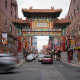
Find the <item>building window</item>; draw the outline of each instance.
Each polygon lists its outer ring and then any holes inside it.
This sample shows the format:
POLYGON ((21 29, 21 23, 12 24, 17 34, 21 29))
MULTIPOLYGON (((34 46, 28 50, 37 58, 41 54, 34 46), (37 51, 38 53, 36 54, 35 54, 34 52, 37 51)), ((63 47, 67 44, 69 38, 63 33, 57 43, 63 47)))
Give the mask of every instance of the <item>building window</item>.
POLYGON ((16 14, 16 9, 17 9, 15 5, 15 12, 16 14))
POLYGON ((11 48, 12 46, 11 42, 8 42, 8 47, 11 48))
POLYGON ((75 3, 75 0, 73 0, 73 3, 75 3))
POLYGON ((12 25, 10 25, 10 30, 12 33, 12 25))
POLYGON ((78 23, 78 29, 80 32, 80 23, 78 23))
POLYGON ((76 23, 75 25, 75 33, 76 31, 76 23))
POLYGON ((73 13, 71 13, 71 19, 73 19, 73 13))
POLYGON ((11 0, 11 2, 12 4, 12 0, 11 0))
POLYGON ((77 32, 76 23, 74 26, 74 31, 76 37, 77 32))
POLYGON ((12 15, 12 9, 11 11, 11 17, 12 15))
POLYGON ((5 18, 5 27, 7 27, 7 20, 5 18))
POLYGON ((70 16, 69 15, 68 20, 70 20, 70 16))
POLYGON ((74 8, 74 18, 76 15, 76 10, 74 8))
POLYGON ((7 0, 5 2, 5 7, 7 10, 7 0))
POLYGON ((80 35, 80 22, 78 22, 78 32, 80 35))
POLYGON ((77 5, 77 12, 79 15, 79 5, 77 5))
POLYGON ((15 21, 17 18, 15 13, 15 15, 15 21))
POLYGON ((72 28, 72 35, 73 33, 73 26, 72 28))

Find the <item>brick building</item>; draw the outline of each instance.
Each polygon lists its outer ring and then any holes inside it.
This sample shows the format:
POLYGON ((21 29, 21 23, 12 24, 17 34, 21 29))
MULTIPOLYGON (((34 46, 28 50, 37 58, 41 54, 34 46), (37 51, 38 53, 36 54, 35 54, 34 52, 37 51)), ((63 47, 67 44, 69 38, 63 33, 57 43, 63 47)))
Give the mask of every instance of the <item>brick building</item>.
POLYGON ((17 29, 13 24, 12 20, 16 20, 18 17, 18 8, 16 0, 0 0, 0 52, 5 53, 16 53, 17 49, 17 44, 16 46, 17 42, 17 29))
POLYGON ((66 32, 67 35, 70 35, 70 39, 73 40, 71 39, 75 40, 76 43, 74 44, 75 46, 75 53, 77 53, 79 62, 80 60, 80 0, 71 0, 70 6, 69 9, 68 14, 66 18, 69 20, 71 20, 71 24, 67 27, 66 32))

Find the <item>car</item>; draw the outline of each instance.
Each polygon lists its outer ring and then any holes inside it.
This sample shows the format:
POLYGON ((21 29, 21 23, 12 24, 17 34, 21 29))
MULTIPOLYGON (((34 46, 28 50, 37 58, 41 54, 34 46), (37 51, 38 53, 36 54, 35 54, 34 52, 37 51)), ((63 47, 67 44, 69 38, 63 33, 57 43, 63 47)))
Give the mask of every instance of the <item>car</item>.
POLYGON ((39 54, 38 57, 38 62, 41 62, 43 57, 46 55, 43 54, 39 54))
POLYGON ((53 57, 52 59, 51 55, 45 55, 42 60, 42 64, 45 63, 49 63, 53 64, 53 57))
POLYGON ((4 73, 12 70, 16 68, 17 60, 17 58, 15 57, 13 57, 13 55, 5 53, 0 53, 0 73, 4 73))
POLYGON ((29 54, 27 57, 27 61, 31 61, 35 59, 35 55, 33 54, 29 54))
POLYGON ((38 55, 37 54, 33 54, 35 55, 35 59, 36 59, 38 55))

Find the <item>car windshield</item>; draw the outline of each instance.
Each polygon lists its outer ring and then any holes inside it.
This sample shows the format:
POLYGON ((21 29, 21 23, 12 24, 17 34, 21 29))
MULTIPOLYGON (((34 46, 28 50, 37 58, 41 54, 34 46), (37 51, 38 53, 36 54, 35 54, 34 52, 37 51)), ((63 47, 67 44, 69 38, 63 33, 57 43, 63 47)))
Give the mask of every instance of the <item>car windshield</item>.
POLYGON ((51 58, 51 56, 44 56, 44 58, 51 58))
POLYGON ((40 54, 39 57, 44 57, 44 54, 40 54))

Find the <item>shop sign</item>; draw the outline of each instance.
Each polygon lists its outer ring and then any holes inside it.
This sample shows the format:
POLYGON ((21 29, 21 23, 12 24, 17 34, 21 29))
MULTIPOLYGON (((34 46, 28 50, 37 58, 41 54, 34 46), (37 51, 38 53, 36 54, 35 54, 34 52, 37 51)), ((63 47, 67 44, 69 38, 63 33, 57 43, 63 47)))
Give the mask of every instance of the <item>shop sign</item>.
POLYGON ((7 46, 7 33, 2 33, 2 43, 0 43, 4 46, 7 46))
POLYGON ((60 46, 60 43, 57 43, 57 46, 60 46))
POLYGON ((75 49, 80 49, 80 47, 75 47, 75 49))

